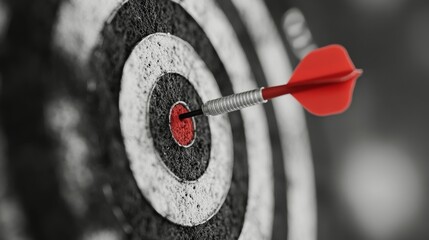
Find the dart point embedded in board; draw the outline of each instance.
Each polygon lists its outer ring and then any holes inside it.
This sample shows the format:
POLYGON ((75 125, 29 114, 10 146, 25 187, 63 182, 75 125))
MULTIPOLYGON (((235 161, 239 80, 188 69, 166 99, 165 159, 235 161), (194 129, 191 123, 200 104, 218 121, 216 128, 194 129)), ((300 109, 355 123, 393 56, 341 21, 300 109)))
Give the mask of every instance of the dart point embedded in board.
POLYGON ((178 117, 184 119, 200 115, 218 115, 242 109, 247 107, 266 102, 271 99, 285 95, 290 94, 308 111, 313 114, 319 116, 327 116, 341 113, 345 111, 350 105, 356 81, 362 74, 362 70, 355 67, 347 51, 343 46, 335 44, 320 48, 312 51, 300 62, 294 71, 288 83, 283 85, 263 88, 236 94, 208 101, 200 109, 183 114, 178 117))

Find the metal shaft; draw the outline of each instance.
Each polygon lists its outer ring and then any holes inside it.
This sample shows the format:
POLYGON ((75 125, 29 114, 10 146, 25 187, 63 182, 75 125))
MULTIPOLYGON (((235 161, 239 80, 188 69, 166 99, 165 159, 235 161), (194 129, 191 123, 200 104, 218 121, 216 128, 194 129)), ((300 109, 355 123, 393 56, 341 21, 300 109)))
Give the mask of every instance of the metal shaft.
POLYGON ((208 101, 203 105, 201 109, 203 110, 204 115, 208 115, 212 116, 232 112, 261 103, 264 103, 265 101, 262 97, 262 87, 261 89, 257 89, 250 91, 234 94, 224 97, 208 101))
POLYGON ((199 115, 213 116, 227 113, 235 111, 258 104, 267 102, 263 98, 262 93, 263 88, 257 89, 241 93, 235 94, 220 98, 208 101, 200 109, 179 115, 179 119, 184 119, 192 117, 199 115))
POLYGON ((202 110, 205 115, 209 115, 213 116, 235 111, 258 104, 266 102, 262 96, 262 87, 261 89, 257 89, 241 93, 235 94, 220 98, 208 101, 202 106, 202 110))

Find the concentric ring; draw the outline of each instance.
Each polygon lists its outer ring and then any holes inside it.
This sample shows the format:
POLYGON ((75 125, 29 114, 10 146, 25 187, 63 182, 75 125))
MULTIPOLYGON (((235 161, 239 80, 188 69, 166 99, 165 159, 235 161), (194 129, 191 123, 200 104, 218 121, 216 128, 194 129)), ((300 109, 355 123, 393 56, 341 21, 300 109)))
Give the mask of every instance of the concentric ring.
POLYGON ((233 164, 233 146, 231 130, 226 116, 209 119, 210 129, 217 129, 211 133, 211 146, 210 159, 208 167, 200 178, 194 181, 189 181, 179 178, 167 168, 161 160, 160 154, 165 153, 156 151, 149 125, 150 94, 159 78, 166 73, 176 73, 186 77, 195 87, 204 101, 221 96, 214 78, 192 47, 181 39, 172 35, 157 33, 145 37, 134 49, 124 66, 119 103, 121 128, 124 139, 124 144, 133 174, 141 191, 157 212, 174 223, 186 226, 195 226, 205 222, 215 215, 223 203, 230 188, 233 164))

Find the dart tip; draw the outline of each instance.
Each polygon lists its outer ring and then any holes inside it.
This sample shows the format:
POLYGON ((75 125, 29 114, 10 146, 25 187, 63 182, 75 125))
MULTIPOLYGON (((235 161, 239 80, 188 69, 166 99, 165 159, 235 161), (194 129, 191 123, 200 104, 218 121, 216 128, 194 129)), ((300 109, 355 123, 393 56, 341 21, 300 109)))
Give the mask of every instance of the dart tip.
POLYGON ((181 114, 180 116, 179 114, 179 119, 181 120, 185 120, 183 119, 189 118, 200 115, 203 115, 203 113, 202 109, 198 109, 198 110, 193 111, 181 114))

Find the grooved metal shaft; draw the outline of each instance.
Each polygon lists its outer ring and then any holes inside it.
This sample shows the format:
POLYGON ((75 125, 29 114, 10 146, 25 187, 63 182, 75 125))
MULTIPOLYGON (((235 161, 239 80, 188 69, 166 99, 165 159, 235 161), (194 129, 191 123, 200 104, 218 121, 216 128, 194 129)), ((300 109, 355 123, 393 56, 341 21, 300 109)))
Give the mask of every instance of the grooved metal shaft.
POLYGON ((253 90, 236 94, 234 94, 224 97, 208 101, 202 105, 201 109, 196 110, 182 114, 179 117, 181 120, 192 117, 200 115, 212 116, 217 115, 223 114, 235 111, 258 104, 266 102, 268 100, 264 100, 262 94, 262 88, 253 90))
POLYGON ((266 102, 262 96, 262 87, 261 89, 257 89, 241 93, 235 94, 220 98, 208 101, 202 107, 202 112, 206 115, 210 115, 212 116, 226 113, 231 112, 238 110, 258 104, 266 102))

